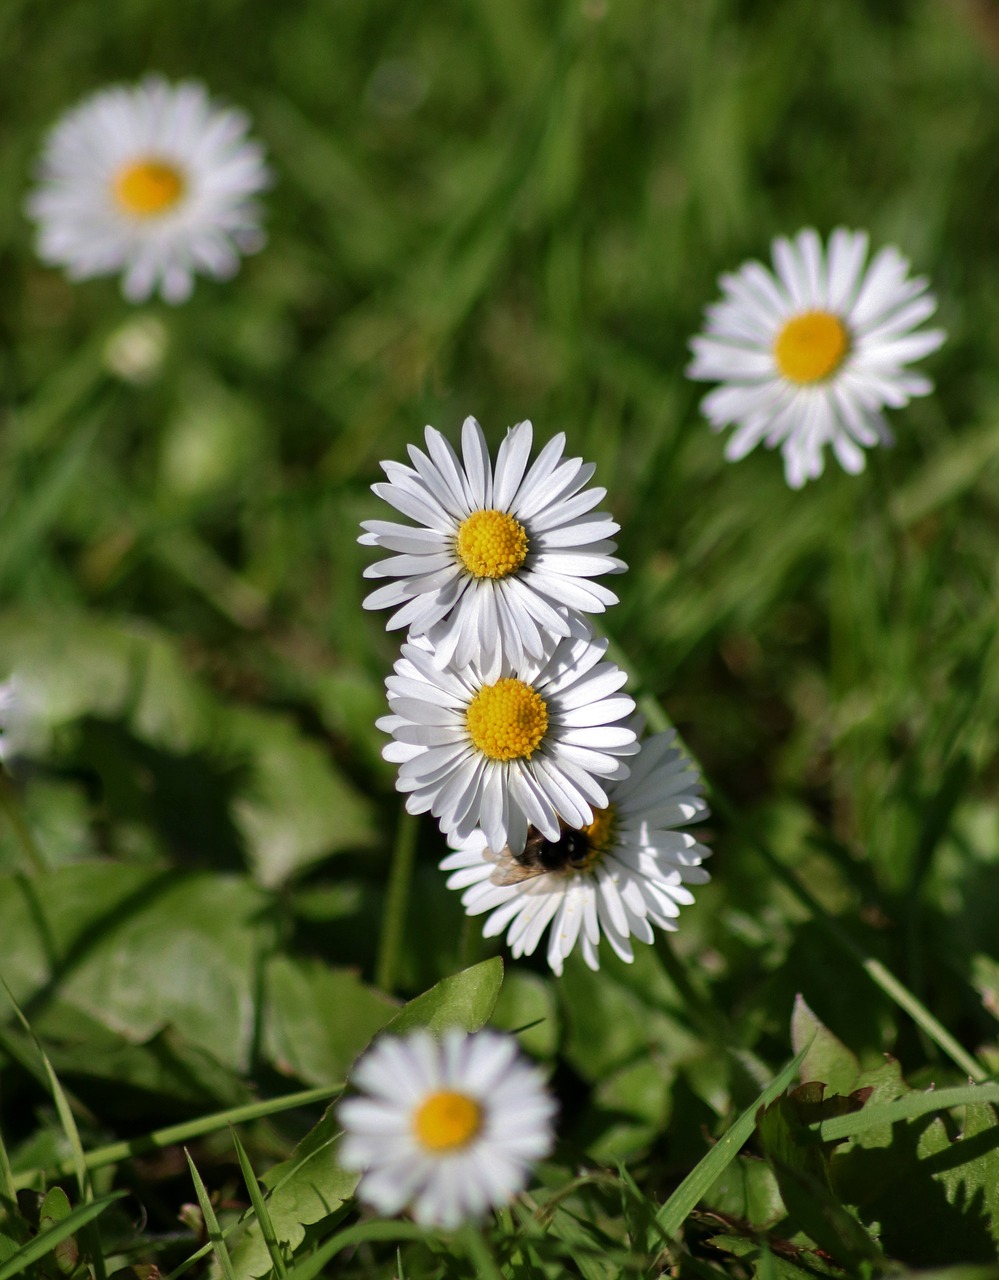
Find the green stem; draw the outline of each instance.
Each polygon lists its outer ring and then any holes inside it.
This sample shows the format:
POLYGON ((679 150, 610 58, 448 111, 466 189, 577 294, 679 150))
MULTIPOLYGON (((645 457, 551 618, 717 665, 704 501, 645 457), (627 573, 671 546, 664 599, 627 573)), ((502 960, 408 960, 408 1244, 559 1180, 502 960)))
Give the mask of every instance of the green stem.
MULTIPOLYGON (((149 1153, 238 1124, 244 1123, 299 1106, 325 1100, 342 1091, 344 1083, 336 1083, 241 1106, 161 1129, 139 1138, 113 1143, 84 1154, 84 1165, 91 1170, 118 1163, 128 1158, 149 1153)), ((65 1176, 74 1170, 73 1161, 62 1161, 47 1167, 28 1170, 14 1175, 19 1186, 29 1186, 37 1176, 47 1173, 55 1177, 65 1176)))
POLYGON ((388 994, 393 991, 397 974, 398 960, 402 945, 414 866, 418 825, 404 810, 401 814, 393 853, 389 884, 387 891, 376 969, 376 985, 388 994))
POLYGON ((48 869, 44 856, 36 843, 22 814, 20 804, 8 777, 0 765, 0 806, 7 818, 21 847, 29 871, 36 875, 43 875, 48 869))

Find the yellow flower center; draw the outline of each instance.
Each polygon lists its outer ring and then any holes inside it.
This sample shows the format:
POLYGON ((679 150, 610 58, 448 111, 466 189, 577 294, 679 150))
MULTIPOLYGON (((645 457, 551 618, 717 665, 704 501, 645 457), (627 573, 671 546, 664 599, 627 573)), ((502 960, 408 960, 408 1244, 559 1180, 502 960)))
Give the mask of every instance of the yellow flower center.
POLYGON ((800 384, 808 384, 823 380, 832 375, 841 364, 849 349, 849 334, 842 321, 836 316, 828 312, 816 310, 803 313, 788 320, 778 334, 773 346, 773 354, 780 373, 790 381, 800 384))
POLYGON ((482 1108, 476 1101, 464 1094, 445 1090, 430 1095, 422 1102, 413 1115, 412 1123, 415 1136, 424 1148, 434 1152, 448 1152, 466 1147, 478 1134, 482 1128, 483 1116, 482 1108))
POLYGON ((470 738, 477 749, 492 760, 505 761, 516 759, 529 759, 542 742, 548 727, 548 711, 544 698, 529 685, 515 678, 507 677, 494 684, 481 687, 469 703, 466 714, 466 725, 470 738))
POLYGON ((186 186, 184 176, 173 164, 154 158, 149 158, 124 166, 115 176, 113 182, 113 193, 119 205, 127 214, 140 218, 154 217, 163 214, 175 206, 183 196, 186 186))
POLYGON ((502 579, 517 571, 523 564, 528 552, 528 537, 525 529, 513 516, 495 509, 476 511, 464 520, 458 530, 456 541, 457 554, 465 567, 474 577, 502 579))
POLYGON ((586 839, 588 846, 586 857, 575 869, 582 871, 587 871, 600 861, 613 841, 616 824, 616 811, 612 804, 605 808, 594 810, 593 821, 581 829, 586 839))

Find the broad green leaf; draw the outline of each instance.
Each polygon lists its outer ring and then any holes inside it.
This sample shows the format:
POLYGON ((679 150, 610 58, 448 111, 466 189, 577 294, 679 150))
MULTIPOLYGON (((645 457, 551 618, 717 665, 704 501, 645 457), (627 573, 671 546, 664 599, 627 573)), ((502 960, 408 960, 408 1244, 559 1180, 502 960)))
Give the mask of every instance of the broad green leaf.
MULTIPOLYGON (((267 1204, 274 1237, 278 1246, 292 1256, 305 1236, 306 1227, 336 1214, 354 1193, 360 1174, 342 1170, 336 1161, 336 1143, 339 1133, 334 1108, 329 1107, 320 1121, 297 1146, 288 1160, 271 1168, 260 1181, 267 1189, 267 1204)), ((265 1275, 271 1267, 270 1250, 259 1223, 254 1219, 231 1248, 230 1255, 237 1280, 265 1275)))
POLYGON ((370 847, 376 839, 372 807, 331 763, 328 753, 315 742, 304 737, 287 716, 241 709, 228 711, 222 722, 222 740, 226 752, 248 762, 249 774, 233 803, 234 819, 243 836, 256 878, 267 887, 277 886, 325 856, 346 848, 370 847))
POLYGON ((706 1208, 749 1223, 760 1229, 771 1226, 784 1216, 785 1209, 774 1172, 766 1161, 741 1152, 728 1166, 702 1199, 706 1208))
POLYGON ((799 994, 796 998, 792 1016, 791 1031, 792 1044, 795 1051, 805 1050, 801 1068, 801 1082, 819 1081, 825 1084, 827 1094, 847 1094, 853 1089, 861 1067, 855 1055, 819 1020, 806 1003, 803 996, 799 994))
POLYGON ((443 979, 428 991, 408 1002, 384 1028, 390 1034, 402 1034, 423 1026, 437 1034, 453 1026, 471 1032, 479 1030, 490 1018, 503 983, 504 967, 501 957, 494 957, 443 979))
POLYGON ((269 900, 242 877, 170 871, 111 863, 72 865, 55 869, 46 877, 43 897, 36 883, 17 877, 0 877, 0 934, 6 941, 5 973, 15 996, 31 1018, 44 1011, 49 993, 57 981, 60 1000, 72 1004, 127 1039, 144 1042, 172 1023, 190 1044, 202 1047, 224 1065, 245 1070, 254 1025, 255 969, 267 938, 259 923, 269 900))
POLYGON ((280 1071, 317 1085, 343 1079, 354 1059, 376 1033, 398 1013, 397 1005, 379 992, 361 982, 354 971, 330 968, 318 961, 276 956, 267 963, 265 974, 266 1003, 265 1007, 264 1046, 268 1057, 280 1071))
POLYGON ((855 1269, 865 1262, 880 1261, 879 1250, 858 1222, 840 1203, 831 1185, 827 1153, 817 1145, 806 1145, 802 1140, 806 1132, 801 1112, 823 1105, 822 1084, 809 1083, 774 1100, 758 1117, 757 1128, 765 1154, 774 1171, 783 1201, 792 1220, 821 1248, 842 1265, 855 1269))

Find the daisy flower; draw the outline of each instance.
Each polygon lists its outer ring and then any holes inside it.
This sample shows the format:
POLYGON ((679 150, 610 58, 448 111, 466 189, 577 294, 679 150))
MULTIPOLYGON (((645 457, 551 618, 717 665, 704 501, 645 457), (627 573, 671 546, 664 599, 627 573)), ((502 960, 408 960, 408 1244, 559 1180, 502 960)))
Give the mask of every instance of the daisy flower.
POLYGON ((946 337, 942 330, 918 328, 937 308, 925 278, 909 276, 909 262, 894 246, 881 249, 864 269, 869 244, 866 232, 833 231, 826 253, 815 230, 802 230, 793 241, 778 237, 771 248, 776 275, 754 260, 720 279, 724 299, 707 308, 705 332, 691 341, 694 359, 686 371, 689 377, 723 384, 708 394, 700 406, 715 430, 737 423, 725 450, 728 460, 740 460, 758 444, 782 448, 788 485, 797 489, 823 472, 825 446, 830 444, 843 470, 855 475, 865 468, 864 448, 893 441, 882 409, 900 407, 933 389, 930 379, 905 367, 938 348, 946 337))
POLYGON ((248 119, 242 112, 213 104, 203 85, 190 80, 174 85, 157 76, 149 76, 135 86, 113 86, 89 97, 62 118, 47 137, 39 167, 39 184, 29 197, 26 210, 38 225, 38 253, 45 262, 64 267, 72 280, 123 272, 123 293, 133 303, 147 298, 158 288, 165 301, 179 304, 190 296, 195 272, 226 279, 238 270, 240 252, 252 252, 263 243, 254 196, 270 183, 261 145, 247 137, 248 119))
POLYGON ((396 739, 382 750, 385 758, 400 765, 396 789, 408 793, 406 807, 410 813, 432 812, 445 834, 464 839, 480 825, 494 848, 522 851, 531 825, 555 840, 561 820, 578 827, 593 821, 593 808, 608 804, 601 780, 625 778, 629 769, 621 758, 638 751, 636 729, 622 722, 634 712, 634 700, 619 691, 627 675, 604 658, 608 641, 570 638, 557 641, 541 659, 528 658, 519 664, 503 661, 496 679, 484 677, 477 662, 458 669, 439 670, 431 641, 422 636, 405 645, 387 684, 390 713, 377 724, 396 739))
POLYGON ((443 859, 440 869, 451 872, 447 887, 463 891, 462 901, 468 915, 490 913, 484 925, 485 937, 506 933, 513 956, 532 955, 549 925, 547 960, 556 975, 562 974, 564 960, 579 940, 585 962, 593 971, 599 968, 598 944, 602 932, 621 960, 633 961, 630 935, 651 944, 654 926, 675 931, 679 908, 694 901, 687 885, 705 883, 711 877, 701 864, 711 851, 677 827, 707 817, 700 779, 690 760, 674 745, 675 733, 671 730, 645 740, 627 778, 608 786, 608 802, 581 830, 563 829, 555 843, 530 842, 521 856, 513 857, 479 830, 459 842, 458 850, 443 859))
POLYGON ((619 526, 604 513, 591 511, 605 497, 605 488, 585 488, 596 468, 578 458, 564 458, 565 436, 557 433, 528 468, 533 436, 529 420, 510 428, 492 467, 482 428, 469 416, 462 427, 462 461, 441 434, 428 425, 425 434, 427 453, 410 445, 411 467, 393 462, 381 463, 389 481, 372 486, 375 493, 416 524, 376 520, 363 522, 362 544, 383 548, 394 554, 366 569, 365 577, 394 579, 365 598, 365 608, 394 608, 388 629, 407 627, 412 635, 430 634, 439 666, 466 666, 474 659, 488 675, 498 670, 501 655, 514 662, 542 657, 547 637, 581 634, 574 613, 598 613, 618 601, 614 593, 590 580, 601 574, 624 571, 626 565, 612 555, 619 526))
POLYGON ((383 1215, 392 1215, 408 1207, 418 1223, 450 1229, 503 1205, 526 1186, 530 1167, 552 1149, 555 1106, 538 1070, 520 1057, 514 1038, 486 1031, 470 1036, 452 1028, 439 1044, 423 1029, 404 1038, 384 1037, 360 1060, 351 1081, 363 1094, 343 1100, 336 1113, 345 1133, 338 1158, 345 1168, 365 1170, 357 1195, 383 1215))

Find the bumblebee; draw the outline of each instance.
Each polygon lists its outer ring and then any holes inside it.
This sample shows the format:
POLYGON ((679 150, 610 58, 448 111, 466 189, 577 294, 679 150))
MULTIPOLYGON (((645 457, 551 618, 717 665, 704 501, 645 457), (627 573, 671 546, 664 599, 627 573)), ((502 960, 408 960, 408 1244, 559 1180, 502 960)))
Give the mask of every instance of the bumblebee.
POLYGON ((561 821, 559 838, 551 841, 532 825, 529 829, 524 850, 514 855, 507 845, 498 856, 495 869, 490 877, 491 882, 500 886, 512 885, 545 874, 551 874, 567 876, 584 869, 591 863, 594 851, 593 843, 585 830, 571 828, 561 821))

